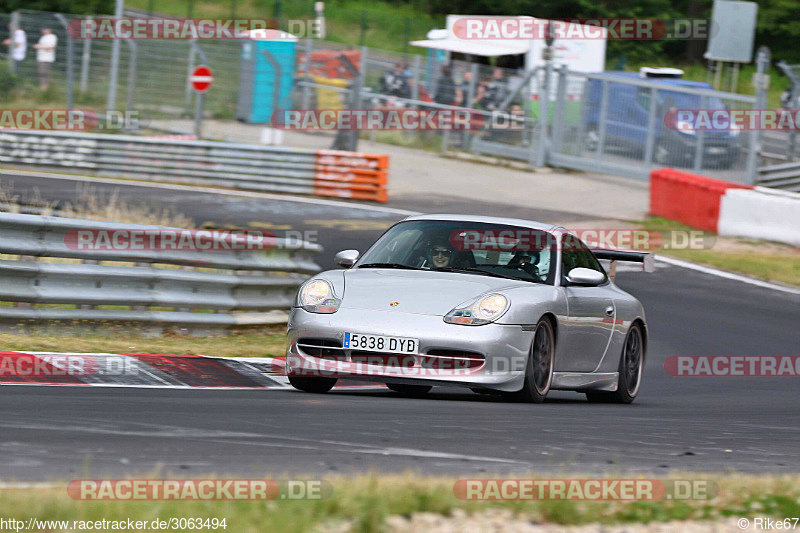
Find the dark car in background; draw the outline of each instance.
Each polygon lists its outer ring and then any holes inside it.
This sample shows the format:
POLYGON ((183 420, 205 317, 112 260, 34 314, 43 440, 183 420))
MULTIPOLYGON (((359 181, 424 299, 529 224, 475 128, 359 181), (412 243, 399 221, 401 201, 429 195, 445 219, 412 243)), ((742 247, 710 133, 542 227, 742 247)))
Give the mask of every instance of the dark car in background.
MULTIPOLYGON (((636 157, 643 157, 646 149, 653 83, 657 84, 656 120, 652 159, 655 163, 668 166, 689 167, 694 165, 698 143, 698 132, 688 124, 674 124, 672 129, 666 125, 664 118, 669 110, 728 109, 725 104, 718 96, 704 95, 698 92, 686 92, 679 89, 714 90, 710 84, 673 77, 648 76, 653 72, 667 69, 643 69, 647 72, 610 71, 588 80, 583 112, 584 150, 595 151, 600 141, 601 101, 603 97, 603 81, 608 80, 608 105, 605 118, 604 152, 624 153, 636 157), (635 81, 646 81, 648 85, 636 84, 635 81)), ((703 158, 702 168, 730 168, 738 159, 740 152, 740 131, 736 129, 702 131, 703 158)), ((676 68, 667 70, 681 73, 676 68)))

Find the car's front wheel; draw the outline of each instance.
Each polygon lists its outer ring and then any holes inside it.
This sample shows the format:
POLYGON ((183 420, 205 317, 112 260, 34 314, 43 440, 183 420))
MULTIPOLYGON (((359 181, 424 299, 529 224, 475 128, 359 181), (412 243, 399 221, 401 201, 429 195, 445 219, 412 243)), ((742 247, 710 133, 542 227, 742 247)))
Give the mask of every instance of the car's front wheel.
POLYGON ((620 361, 617 392, 586 392, 587 400, 596 403, 619 403, 628 404, 634 401, 638 393, 643 371, 644 359, 644 348, 642 328, 639 324, 634 324, 628 332, 620 361))
POLYGON ((416 397, 421 397, 425 395, 433 388, 430 386, 413 385, 401 384, 387 383, 386 386, 391 390, 405 396, 416 397))
POLYGON ((525 381, 522 390, 513 394, 513 398, 519 401, 538 403, 543 402, 550 389, 553 375, 555 348, 555 339, 553 326, 550 320, 546 318, 541 318, 536 327, 534 337, 526 366, 525 381))
POLYGON ((303 377, 289 376, 289 381, 292 386, 301 391, 313 393, 325 393, 331 390, 335 385, 338 379, 334 378, 316 377, 303 377))

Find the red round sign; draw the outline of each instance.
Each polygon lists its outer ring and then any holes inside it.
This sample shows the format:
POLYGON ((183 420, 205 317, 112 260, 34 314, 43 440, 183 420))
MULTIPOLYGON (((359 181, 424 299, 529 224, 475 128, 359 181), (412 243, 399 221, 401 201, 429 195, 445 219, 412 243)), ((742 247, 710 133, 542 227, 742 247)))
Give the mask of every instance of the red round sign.
POLYGON ((194 90, 199 93, 207 91, 211 86, 213 82, 213 74, 209 67, 202 65, 196 68, 192 73, 189 80, 194 90))

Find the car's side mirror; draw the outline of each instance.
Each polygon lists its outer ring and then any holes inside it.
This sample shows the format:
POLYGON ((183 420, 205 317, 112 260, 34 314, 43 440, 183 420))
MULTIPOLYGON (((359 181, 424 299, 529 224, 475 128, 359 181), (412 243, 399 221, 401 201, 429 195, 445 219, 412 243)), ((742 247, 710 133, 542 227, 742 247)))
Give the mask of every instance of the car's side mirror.
POLYGON ((346 269, 352 267, 357 260, 360 254, 359 250, 345 250, 337 253, 334 258, 334 263, 338 266, 346 269))
POLYGON ((581 267, 572 269, 567 275, 566 279, 571 285, 588 286, 597 286, 605 282, 606 278, 604 274, 598 271, 581 267))

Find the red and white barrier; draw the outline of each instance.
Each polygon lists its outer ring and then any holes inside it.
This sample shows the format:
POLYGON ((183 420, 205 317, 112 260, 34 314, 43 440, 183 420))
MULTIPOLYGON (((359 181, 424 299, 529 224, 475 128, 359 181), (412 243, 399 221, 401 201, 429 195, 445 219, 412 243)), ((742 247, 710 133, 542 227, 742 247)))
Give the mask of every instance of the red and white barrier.
POLYGON ((744 237, 785 243, 800 247, 800 194, 786 191, 757 187, 755 189, 739 190, 728 190, 721 200, 718 228, 719 235, 744 237))
POLYGON ((741 237, 780 242, 800 247, 800 194, 734 183, 667 168, 652 170, 650 177, 650 214, 678 221, 693 227, 717 233, 724 236, 741 237))

